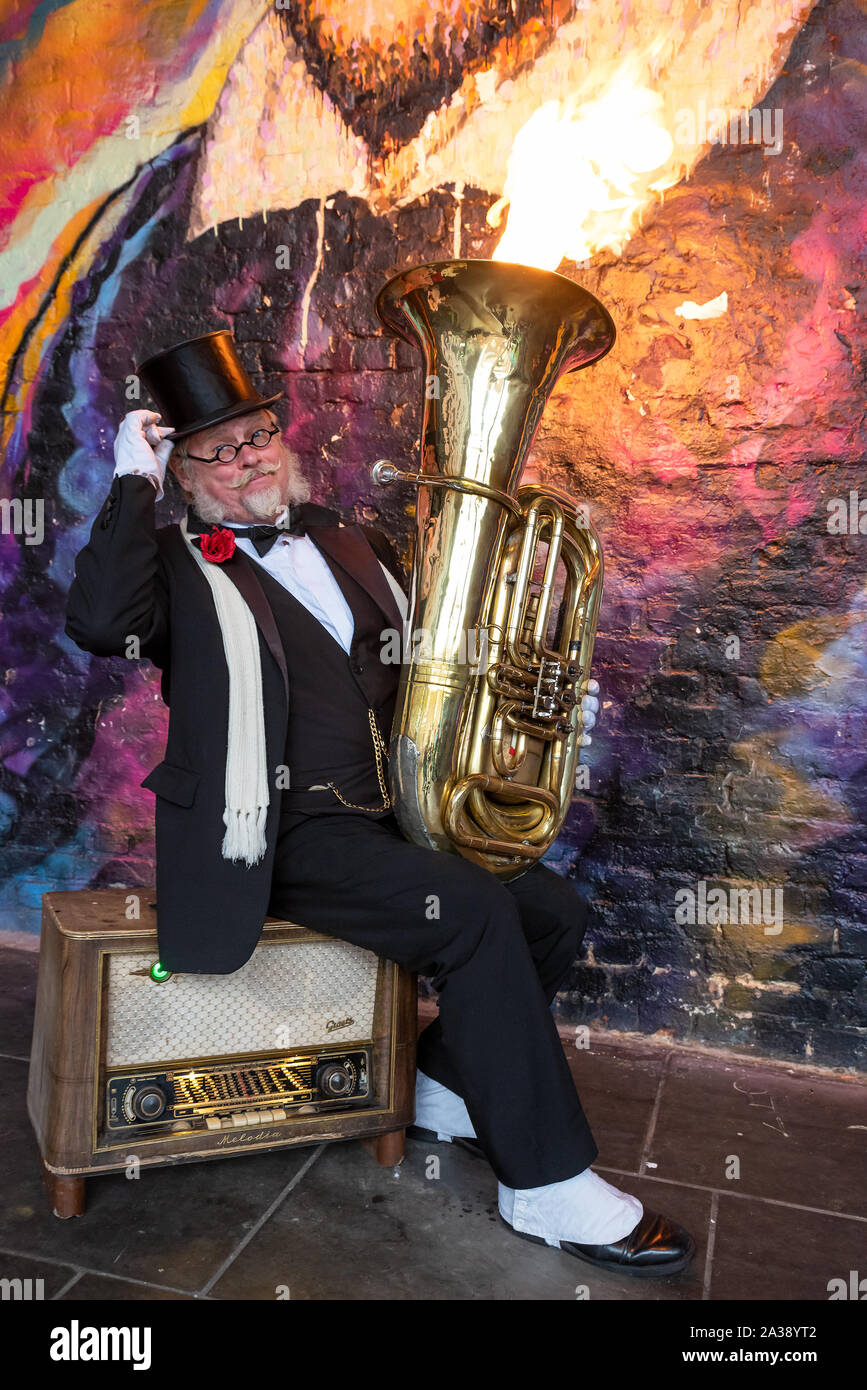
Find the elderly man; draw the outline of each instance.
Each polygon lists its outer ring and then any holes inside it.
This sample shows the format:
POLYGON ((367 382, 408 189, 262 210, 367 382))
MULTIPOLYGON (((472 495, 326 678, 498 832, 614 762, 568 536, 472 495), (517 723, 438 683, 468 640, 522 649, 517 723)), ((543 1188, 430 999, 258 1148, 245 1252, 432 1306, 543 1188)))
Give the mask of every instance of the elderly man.
MULTIPOLYGON (((156 794, 157 910, 161 962, 173 972, 226 973, 239 969, 252 954, 267 913, 354 943, 434 979, 440 1014, 419 1036, 416 1132, 434 1143, 461 1142, 487 1157, 499 1180, 499 1213, 515 1232, 596 1265, 636 1275, 667 1275, 685 1269, 696 1248, 687 1232, 601 1179, 590 1166, 598 1152, 573 1083, 549 1006, 576 956, 585 930, 585 908, 573 885, 540 863, 509 883, 461 857, 412 845, 401 836, 389 798, 386 761, 399 669, 382 659, 382 632, 401 628, 406 609, 400 570, 387 537, 372 528, 343 524, 335 512, 303 500, 308 492, 265 399, 254 390, 226 330, 170 348, 138 369, 163 413, 135 410, 119 426, 112 487, 77 563, 68 603, 67 633, 94 654, 146 657, 162 670, 162 694, 170 709, 166 757, 142 783, 156 794), (156 529, 153 514, 169 464, 190 505, 182 523, 156 529)), ((586 696, 589 725, 597 702, 586 696)))

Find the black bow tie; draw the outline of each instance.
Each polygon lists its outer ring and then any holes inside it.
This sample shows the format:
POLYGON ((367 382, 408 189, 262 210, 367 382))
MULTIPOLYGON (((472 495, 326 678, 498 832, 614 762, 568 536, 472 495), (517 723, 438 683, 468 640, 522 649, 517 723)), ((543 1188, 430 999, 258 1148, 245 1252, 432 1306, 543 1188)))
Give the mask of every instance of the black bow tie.
MULTIPOLYGON (((249 527, 227 524, 227 529, 231 529, 236 537, 249 539, 260 557, 266 554, 281 535, 304 536, 310 526, 330 526, 339 525, 339 515, 332 510, 310 502, 289 506, 284 525, 260 524, 249 527)), ((212 530, 215 524, 203 522, 191 508, 187 520, 187 532, 200 534, 212 530)))

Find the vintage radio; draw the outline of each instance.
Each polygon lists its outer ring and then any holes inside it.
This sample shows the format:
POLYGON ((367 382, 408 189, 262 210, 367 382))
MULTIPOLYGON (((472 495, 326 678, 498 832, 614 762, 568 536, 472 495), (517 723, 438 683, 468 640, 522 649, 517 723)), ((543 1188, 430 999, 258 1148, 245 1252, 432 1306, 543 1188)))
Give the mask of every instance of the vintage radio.
POLYGON ((66 1217, 84 1212, 86 1175, 125 1169, 132 1155, 145 1167, 339 1139, 363 1138, 381 1163, 396 1163, 403 1154, 403 1128, 412 1122, 416 1031, 416 976, 370 952, 297 925, 268 918, 250 961, 231 975, 166 974, 159 969, 152 891, 109 890, 45 893, 36 1010, 27 1101, 55 1214, 66 1217))

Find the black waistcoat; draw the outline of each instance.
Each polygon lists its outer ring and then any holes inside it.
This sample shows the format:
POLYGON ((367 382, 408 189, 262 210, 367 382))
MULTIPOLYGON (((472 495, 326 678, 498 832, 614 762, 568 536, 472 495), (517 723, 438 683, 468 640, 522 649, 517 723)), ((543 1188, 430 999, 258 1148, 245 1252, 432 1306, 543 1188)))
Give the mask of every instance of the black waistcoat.
MULTIPOLYGON (((372 709, 387 748, 393 719, 400 666, 381 661, 381 632, 391 624, 364 588, 331 557, 323 555, 352 611, 354 626, 349 655, 300 601, 258 564, 255 570, 274 615, 287 663, 290 705, 284 758, 289 785, 281 791, 281 813, 300 812, 310 814, 348 810, 331 790, 308 790, 312 786, 334 782, 346 800, 364 807, 376 808, 368 814, 385 815, 377 774, 368 711, 372 709)), ((382 764, 387 786, 388 760, 383 754, 382 764)), ((275 786, 275 771, 271 768, 271 786, 275 786)))

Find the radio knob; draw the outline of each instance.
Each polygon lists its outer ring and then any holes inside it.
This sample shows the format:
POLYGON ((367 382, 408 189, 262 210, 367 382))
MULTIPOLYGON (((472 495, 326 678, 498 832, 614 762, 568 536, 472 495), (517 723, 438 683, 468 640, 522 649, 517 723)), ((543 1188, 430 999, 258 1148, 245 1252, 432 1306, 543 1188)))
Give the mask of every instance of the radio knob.
POLYGON ((131 1108, 136 1118, 143 1121, 153 1120, 159 1117, 164 1111, 166 1107, 166 1099, 164 1093, 157 1086, 145 1086, 134 1094, 131 1101, 131 1108))
POLYGON ((318 1068, 316 1079, 317 1088, 327 1096, 341 1097, 351 1093, 354 1083, 354 1077, 353 1070, 346 1063, 325 1063, 318 1068))

